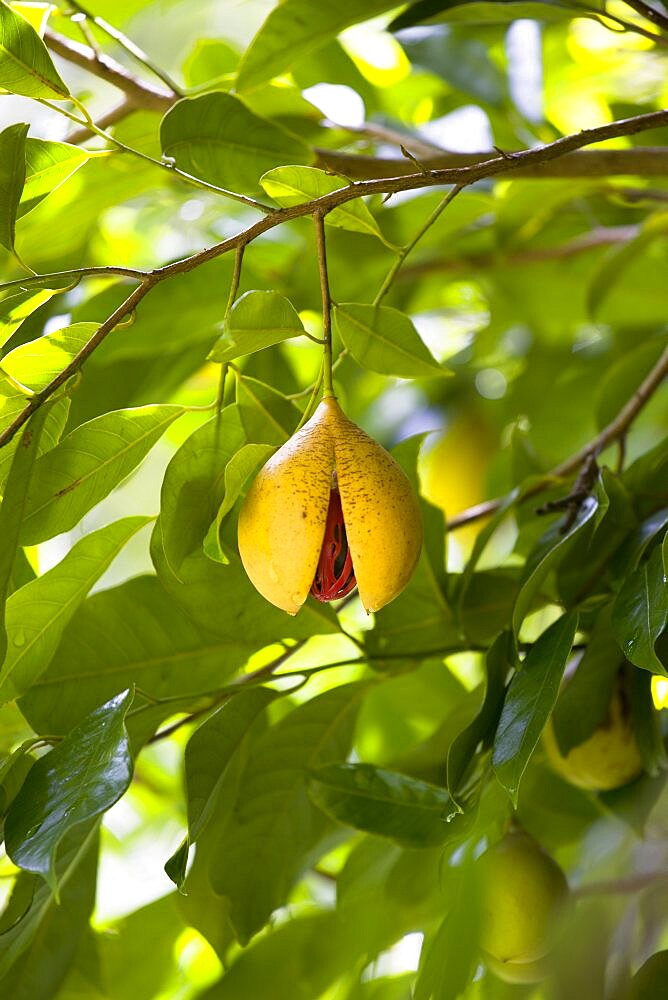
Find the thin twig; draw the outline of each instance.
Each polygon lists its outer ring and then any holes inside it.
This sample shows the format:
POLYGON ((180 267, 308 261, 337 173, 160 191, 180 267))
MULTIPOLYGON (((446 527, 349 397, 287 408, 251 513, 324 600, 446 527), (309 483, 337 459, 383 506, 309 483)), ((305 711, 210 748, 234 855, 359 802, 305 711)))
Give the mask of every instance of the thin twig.
MULTIPOLYGON (((624 437, 632 423, 668 374, 668 348, 666 348, 652 369, 635 392, 611 422, 591 441, 576 453, 549 471, 542 479, 523 494, 521 503, 553 486, 555 482, 578 469, 593 456, 597 455, 610 444, 624 437)), ((498 497, 469 508, 448 520, 448 530, 455 530, 494 513, 503 505, 506 497, 498 497)))
POLYGON ((624 0, 625 3, 647 20, 664 30, 668 32, 668 15, 660 11, 641 0, 624 0))
POLYGON ((373 305, 379 305, 390 288, 406 259, 424 235, 438 219, 444 210, 461 191, 464 186, 453 186, 434 209, 409 243, 399 251, 397 258, 390 268, 373 301, 373 305))

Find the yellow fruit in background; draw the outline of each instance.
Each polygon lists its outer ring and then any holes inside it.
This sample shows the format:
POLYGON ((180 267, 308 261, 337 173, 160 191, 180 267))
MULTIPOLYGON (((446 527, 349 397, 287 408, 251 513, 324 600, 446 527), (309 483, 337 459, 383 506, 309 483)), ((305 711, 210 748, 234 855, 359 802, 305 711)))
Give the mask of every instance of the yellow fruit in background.
POLYGON ((618 684, 612 697, 606 718, 586 740, 563 755, 557 743, 551 719, 543 733, 543 743, 549 761, 554 770, 571 784, 589 791, 603 791, 620 787, 637 777, 642 772, 643 767, 631 723, 629 708, 621 684, 618 684))
POLYGON ((485 963, 492 972, 505 982, 513 984, 532 984, 540 982, 545 979, 549 972, 549 965, 545 957, 529 962, 503 962, 488 954, 485 958, 485 963))
POLYGON ((554 942, 558 926, 570 897, 568 885, 562 869, 543 849, 536 840, 522 830, 512 830, 483 854, 479 860, 483 898, 483 923, 481 946, 486 954, 503 965, 507 963, 534 963, 548 954, 554 942))
POLYGON ((345 596, 357 582, 360 599, 367 612, 381 609, 402 591, 416 567, 422 544, 422 525, 418 500, 407 476, 388 452, 345 416, 334 397, 324 397, 310 420, 265 464, 252 484, 240 512, 238 530, 239 549, 244 568, 257 590, 271 603, 291 614, 296 614, 311 590, 322 601, 345 596))

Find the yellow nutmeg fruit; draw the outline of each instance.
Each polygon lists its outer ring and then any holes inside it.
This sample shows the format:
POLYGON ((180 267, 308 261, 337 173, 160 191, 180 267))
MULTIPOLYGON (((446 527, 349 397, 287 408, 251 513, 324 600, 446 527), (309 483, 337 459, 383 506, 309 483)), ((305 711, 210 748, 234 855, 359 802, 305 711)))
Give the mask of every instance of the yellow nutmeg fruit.
MULTIPOLYGON (((543 849, 536 840, 521 830, 512 830, 483 854, 479 860, 483 891, 483 926, 481 945, 487 956, 491 956, 490 966, 495 972, 500 967, 512 972, 512 964, 535 963, 548 954, 554 942, 559 923, 570 897, 568 885, 562 869, 543 849)), ((525 972, 538 973, 538 966, 525 972)))
POLYGON ((294 616, 312 591, 322 601, 345 596, 357 582, 360 599, 367 612, 379 610, 401 592, 415 569, 421 550, 422 526, 418 500, 405 473, 385 449, 345 416, 334 397, 323 398, 312 418, 269 459, 252 484, 239 514, 238 541, 242 563, 255 588, 270 602, 294 616))
POLYGON ((564 755, 558 745, 551 719, 543 733, 543 743, 549 761, 554 770, 571 784, 589 791, 604 791, 620 787, 637 777, 644 769, 631 723, 630 710, 621 675, 611 698, 607 716, 588 738, 564 755))

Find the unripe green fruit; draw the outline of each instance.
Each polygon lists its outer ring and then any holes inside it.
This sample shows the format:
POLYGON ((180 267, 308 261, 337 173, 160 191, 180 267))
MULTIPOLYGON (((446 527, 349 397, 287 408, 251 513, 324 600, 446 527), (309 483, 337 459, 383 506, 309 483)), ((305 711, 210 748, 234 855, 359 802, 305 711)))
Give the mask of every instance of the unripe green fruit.
POLYGON ((639 775, 643 767, 631 723, 630 714, 619 685, 613 695, 606 718, 590 737, 564 755, 560 752, 551 719, 543 734, 543 743, 549 761, 554 770, 571 784, 589 791, 603 791, 621 787, 639 775))
POLYGON ((492 959, 502 963, 533 963, 545 956, 552 947, 558 924, 569 899, 568 885, 563 871, 532 837, 520 830, 512 830, 483 854, 479 860, 483 891, 483 929, 481 937, 482 948, 492 959))

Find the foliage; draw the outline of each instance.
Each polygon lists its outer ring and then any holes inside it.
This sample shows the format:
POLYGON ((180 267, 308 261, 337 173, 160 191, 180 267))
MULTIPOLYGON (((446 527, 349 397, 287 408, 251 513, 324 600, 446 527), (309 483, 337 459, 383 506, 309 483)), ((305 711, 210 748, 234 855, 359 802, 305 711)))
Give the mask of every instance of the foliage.
POLYGON ((668 264, 668 15, 663 4, 439 0, 251 3, 126 0, 30 4, 0 0, 0 254, 0 829, 0 995, 19 1000, 265 1000, 419 1000, 657 996, 666 975, 668 838, 664 702, 668 707, 668 417, 665 277, 668 264), (345 413, 391 449, 421 494, 425 544, 417 570, 401 596, 369 617, 353 597, 328 606, 311 599, 293 619, 256 594, 242 567, 235 538, 239 507, 259 466, 308 419, 331 375, 345 413), (482 960, 479 855, 512 821, 530 832, 566 871, 577 900, 542 983, 529 987, 503 984, 482 960), (622 788, 594 794, 571 786, 550 769, 540 736, 549 721, 565 754, 603 724, 619 675, 645 774, 622 788))

